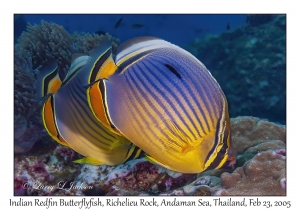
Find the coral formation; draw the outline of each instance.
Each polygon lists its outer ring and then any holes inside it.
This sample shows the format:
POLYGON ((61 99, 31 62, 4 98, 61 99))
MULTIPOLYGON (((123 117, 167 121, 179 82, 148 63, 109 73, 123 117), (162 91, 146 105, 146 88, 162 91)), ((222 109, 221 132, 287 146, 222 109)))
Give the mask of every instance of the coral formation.
POLYGON ((46 135, 41 120, 40 113, 42 104, 40 99, 37 97, 35 87, 34 85, 35 79, 32 68, 31 57, 28 51, 25 50, 21 53, 15 49, 14 66, 14 145, 14 149, 15 153, 23 153, 28 151, 33 145, 36 141, 42 138, 46 135))
MULTIPOLYGON (((37 151, 30 155, 25 156, 23 155, 19 156, 17 155, 14 160, 14 189, 15 195, 68 195, 71 193, 69 191, 64 189, 69 189, 69 184, 74 179, 76 172, 80 167, 80 166, 70 162, 70 158, 74 157, 74 153, 71 149, 58 145, 54 151, 53 155, 52 152, 39 154, 40 150, 37 151)), ((49 148, 53 149, 52 147, 49 148)))
POLYGON ((102 42, 105 40, 111 40, 112 42, 112 50, 115 55, 117 48, 120 43, 119 39, 117 39, 113 37, 108 34, 107 33, 103 35, 84 33, 80 33, 80 34, 75 32, 71 35, 73 46, 74 51, 77 53, 81 53, 89 55, 91 54, 92 50, 102 42))
POLYGON ((24 50, 22 54, 15 49, 14 64, 14 103, 15 101, 14 112, 15 116, 24 116, 28 120, 35 121, 39 120, 32 114, 39 108, 39 101, 36 96, 36 91, 34 85, 35 79, 32 67, 31 59, 29 51, 24 50))
POLYGON ((285 149, 286 135, 286 130, 285 126, 262 120, 258 118, 252 117, 239 117, 231 119, 231 123, 232 141, 236 151, 236 167, 244 166, 244 163, 254 157, 258 152, 267 150, 272 149, 272 150, 281 149, 285 149))
POLYGON ((54 59, 58 61, 61 72, 65 74, 68 70, 70 65, 72 55, 75 53, 83 53, 89 55, 92 49, 93 49, 105 40, 112 40, 114 48, 115 50, 120 41, 109 35, 110 34, 101 35, 85 33, 77 34, 79 33, 70 34, 61 26, 54 23, 50 23, 42 20, 40 25, 32 25, 28 22, 27 30, 19 37, 16 50, 22 52, 25 50, 29 52, 32 58, 32 64, 34 69, 39 67, 46 63, 50 60, 54 59))
POLYGON ((246 19, 246 23, 247 23, 251 26, 258 26, 269 22, 276 16, 272 14, 250 14, 252 15, 247 15, 246 19))
POLYGON ((196 174, 183 174, 174 172, 157 165, 152 164, 143 159, 139 159, 137 160, 133 160, 121 165, 115 167, 99 166, 93 166, 87 165, 83 166, 80 173, 75 181, 79 183, 84 183, 84 185, 88 185, 93 184, 94 187, 102 190, 102 192, 108 195, 120 195, 135 194, 132 192, 137 192, 145 194, 157 195, 161 192, 165 192, 181 187, 190 182, 196 179, 196 174))
POLYGON ((222 88, 227 98, 229 106, 229 112, 231 117, 244 116, 259 116, 274 122, 279 122, 285 124, 286 119, 286 20, 286 15, 275 15, 273 16, 249 16, 249 24, 236 29, 219 35, 211 35, 197 39, 189 44, 186 49, 197 57, 211 72, 222 88))
POLYGON ((248 148, 261 143, 266 142, 270 140, 281 140, 284 144, 286 141, 286 130, 285 126, 266 121, 255 117, 238 117, 231 119, 231 123, 232 141, 236 150, 237 154, 243 153, 248 148))
POLYGON ((45 21, 41 21, 41 25, 31 25, 29 22, 27 26, 27 31, 23 32, 21 36, 19 37, 16 50, 19 51, 27 50, 30 54, 32 58, 32 64, 34 69, 52 59, 56 59, 59 65, 62 70, 67 71, 70 65, 71 57, 73 53, 72 42, 71 37, 63 27, 58 25, 54 23, 49 23, 45 21))
POLYGON ((272 150, 261 152, 245 163, 243 167, 238 167, 232 174, 226 173, 221 174, 221 179, 223 188, 215 194, 220 195, 282 195, 286 195, 286 159, 284 155, 281 155, 281 151, 279 152, 272 150))
POLYGON ((239 117, 237 118, 232 118, 231 123, 232 141, 236 148, 237 158, 236 169, 231 173, 225 172, 221 174, 221 178, 222 186, 212 189, 212 194, 219 195, 285 195, 286 169, 285 149, 286 147, 286 126, 280 125, 253 117, 239 117))

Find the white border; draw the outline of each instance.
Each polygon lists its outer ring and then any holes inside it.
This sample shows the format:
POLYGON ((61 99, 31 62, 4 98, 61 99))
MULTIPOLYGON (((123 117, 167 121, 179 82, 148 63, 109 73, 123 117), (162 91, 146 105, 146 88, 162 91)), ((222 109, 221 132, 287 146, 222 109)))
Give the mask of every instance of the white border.
MULTIPOLYGON (((239 14, 250 13, 287 13, 287 158, 288 162, 287 191, 287 197, 260 197, 261 200, 273 201, 280 200, 292 200, 292 209, 298 209, 300 201, 298 194, 299 190, 299 182, 298 178, 300 173, 299 168, 299 124, 300 93, 299 80, 300 76, 299 61, 299 19, 299 12, 297 4, 292 3, 298 1, 274 1, 268 0, 260 1, 256 0, 246 1, 237 0, 233 1, 193 1, 189 0, 185 1, 163 1, 159 0, 143 1, 116 0, 112 1, 57 1, 59 0, 45 1, 27 0, 25 1, 15 0, 13 1, 1 1, 0 5, 1 23, 0 41, 1 43, 1 66, 0 75, 2 91, 1 110, 1 158, 2 156, 1 166, 0 193, 1 191, 0 205, 7 209, 9 206, 9 199, 17 200, 20 197, 13 197, 13 160, 13 72, 13 14, 18 13, 117 13, 203 13, 207 14, 214 13, 235 13, 239 14)), ((27 200, 34 200, 35 198, 46 199, 41 197, 21 197, 27 200)), ((264 207, 252 207, 256 209, 267 209, 264 207)), ((211 198, 205 197, 204 200, 210 200, 216 197, 211 198)), ((38 207, 30 207, 29 209, 41 209, 38 207)), ((132 197, 131 199, 139 200, 140 198, 132 197)), ((200 199, 198 198, 181 198, 184 199, 200 199)), ((72 209, 68 207, 59 207, 65 209, 72 209)), ((154 198, 158 201, 164 198, 154 198)), ((119 209, 119 207, 114 207, 110 209, 119 209)), ((99 209, 99 207, 91 207, 94 209, 99 209)), ((181 207, 171 207, 174 208, 183 208, 181 207)), ((71 199, 66 196, 65 199, 71 199)), ((72 197, 72 199, 81 199, 72 197)), ((246 197, 247 200, 252 197, 246 197)))

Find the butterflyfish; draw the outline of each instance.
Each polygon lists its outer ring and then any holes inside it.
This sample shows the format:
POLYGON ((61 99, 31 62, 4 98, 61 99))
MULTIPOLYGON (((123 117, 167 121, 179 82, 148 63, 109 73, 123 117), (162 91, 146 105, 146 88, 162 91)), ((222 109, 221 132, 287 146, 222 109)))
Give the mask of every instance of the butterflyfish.
MULTIPOLYGON (((227 100, 220 86, 207 69, 198 59, 188 52, 181 48, 164 40, 153 37, 139 37, 126 42, 119 47, 114 62, 115 66, 113 75, 109 70, 106 78, 95 79, 91 80, 92 84, 87 91, 89 104, 96 118, 106 126, 119 131, 124 136, 141 149, 148 155, 146 159, 152 162, 178 172, 187 173, 199 173, 209 169, 217 169, 226 165, 231 166, 235 163, 234 150, 231 142, 230 125, 227 100)), ((104 74, 107 68, 100 73, 94 72, 95 75, 104 74)))
POLYGON ((129 160, 142 156, 143 152, 117 131, 113 129, 108 129, 105 125, 95 118, 93 113, 89 106, 87 99, 87 87, 91 78, 95 79, 104 78, 109 74, 110 70, 106 70, 103 78, 101 73, 106 67, 110 67, 109 62, 111 58, 106 52, 111 56, 111 42, 105 42, 100 47, 95 50, 96 58, 93 53, 91 56, 79 56, 73 61, 67 74, 61 84, 55 81, 59 78, 57 75, 57 62, 50 63, 43 73, 44 77, 40 83, 42 91, 42 95, 46 95, 47 97, 42 108, 42 117, 43 123, 49 135, 57 142, 72 149, 85 157, 74 162, 79 163, 117 165, 129 160), (98 69, 98 74, 94 74, 90 71, 91 67, 98 69))

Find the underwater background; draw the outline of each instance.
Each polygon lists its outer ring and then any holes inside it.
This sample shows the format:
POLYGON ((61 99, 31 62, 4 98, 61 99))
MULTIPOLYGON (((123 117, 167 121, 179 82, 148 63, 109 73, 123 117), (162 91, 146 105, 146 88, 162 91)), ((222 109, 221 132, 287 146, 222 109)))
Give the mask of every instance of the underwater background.
POLYGON ((228 15, 209 15, 189 14, 185 15, 167 14, 82 14, 78 15, 66 14, 43 14, 39 15, 35 14, 26 14, 18 16, 20 25, 15 25, 15 36, 18 36, 24 30, 26 30, 26 22, 33 24, 39 24, 41 20, 55 23, 64 27, 65 30, 69 33, 77 32, 94 33, 108 33, 123 42, 134 37, 141 36, 154 36, 159 37, 182 47, 196 38, 209 34, 219 34, 227 31, 228 22, 230 26, 230 30, 233 30, 240 26, 245 25, 247 16, 242 14, 228 15), (121 19, 121 22, 116 26, 117 22, 121 19))
MULTIPOLYGON (((268 161, 275 161, 281 168, 271 171, 277 171, 274 180, 279 180, 276 186, 264 181, 265 185, 275 187, 262 192, 253 191, 253 195, 271 193, 278 195, 285 195, 285 161, 278 162, 285 154, 286 94, 286 15, 262 14, 207 15, 193 14, 189 15, 163 14, 132 15, 126 14, 96 15, 59 15, 15 14, 14 19, 14 33, 15 55, 14 78, 14 127, 15 149, 15 195, 67 195, 60 191, 50 192, 43 189, 25 189, 21 186, 25 181, 34 180, 45 183, 58 183, 61 179, 69 185, 74 181, 88 180, 85 185, 98 183, 99 187, 92 190, 68 192, 80 195, 119 195, 154 194, 171 195, 182 190, 182 195, 208 195, 221 194, 220 189, 228 189, 222 194, 227 195, 243 194, 238 187, 234 186, 234 176, 224 175, 220 172, 198 175, 175 175, 171 172, 145 162, 134 161, 126 173, 123 166, 106 168, 102 166, 97 168, 93 166, 78 166, 70 161, 80 156, 68 148, 58 145, 48 137, 40 121, 39 101, 36 97, 34 84, 35 78, 32 72, 48 58, 56 57, 66 70, 70 65, 70 56, 65 42, 61 37, 70 37, 80 43, 77 50, 87 54, 102 41, 103 37, 113 40, 116 46, 131 38, 139 36, 155 36, 166 40, 190 52, 204 64, 218 82, 223 90, 228 101, 229 114, 232 119, 232 133, 235 146, 238 146, 237 167, 247 167, 252 164, 259 164, 263 167, 267 168, 268 161), (132 176, 138 171, 146 176, 142 186, 135 186, 132 176), (266 158, 262 160, 255 156, 258 152, 273 149, 273 153, 265 154, 266 158), (52 47, 51 52, 44 49, 38 42, 48 41, 52 47), (111 190, 113 186, 125 186, 126 191, 111 190), (127 174, 120 180, 117 175, 111 176, 113 170, 115 174, 127 174), (199 189, 199 182, 203 182, 205 187, 199 189), (157 187, 154 191, 151 182, 156 183, 157 187), (87 178, 87 171, 93 175, 87 178), (32 45, 33 40, 37 40, 36 45, 32 45), (105 174, 95 178, 95 174, 105 174), (279 191, 284 188, 284 192, 279 191)), ((254 184, 245 181, 244 186, 249 187, 254 184)), ((239 171, 234 173, 243 173, 239 171)))
POLYGON ((208 69, 216 79, 225 93, 229 104, 229 112, 231 117, 242 116, 254 116, 267 119, 282 124, 286 124, 286 60, 285 56, 286 50, 285 17, 276 15, 247 15, 243 14, 225 15, 199 15, 195 14, 185 15, 166 14, 140 15, 136 14, 86 15, 45 15, 29 14, 25 15, 15 15, 15 24, 14 28, 15 40, 26 28, 27 22, 33 25, 38 24, 43 20, 61 25, 69 33, 79 32, 102 34, 108 33, 122 42, 138 36, 155 36, 164 39, 185 49, 198 58, 208 69), (120 24, 116 25, 121 18, 120 24))

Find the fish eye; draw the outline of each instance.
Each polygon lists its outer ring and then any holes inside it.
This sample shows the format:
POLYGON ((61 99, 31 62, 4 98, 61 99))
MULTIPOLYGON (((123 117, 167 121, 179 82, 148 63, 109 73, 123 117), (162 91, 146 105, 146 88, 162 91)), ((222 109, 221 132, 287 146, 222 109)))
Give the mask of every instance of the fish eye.
POLYGON ((220 153, 224 153, 223 154, 227 151, 226 150, 225 148, 221 148, 220 153))

